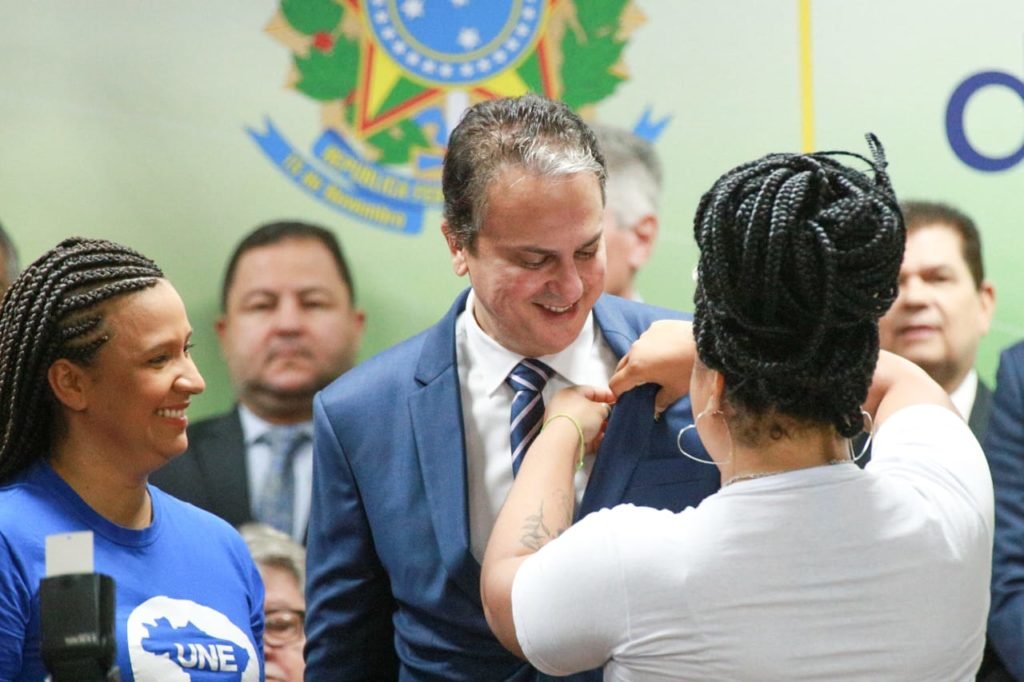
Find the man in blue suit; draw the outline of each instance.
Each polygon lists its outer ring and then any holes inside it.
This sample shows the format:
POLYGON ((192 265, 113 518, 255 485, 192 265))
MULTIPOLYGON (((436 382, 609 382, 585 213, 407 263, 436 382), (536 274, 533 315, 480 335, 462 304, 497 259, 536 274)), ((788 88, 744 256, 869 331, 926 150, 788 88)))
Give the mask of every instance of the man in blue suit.
MULTIPOLYGON (((602 227, 604 161, 591 130, 565 105, 531 95, 482 103, 471 108, 451 135, 443 172, 444 232, 456 275, 468 275, 471 284, 437 325, 365 362, 325 389, 314 401, 315 475, 308 543, 307 679, 321 680, 534 680, 540 674, 501 647, 486 625, 479 596, 480 563, 492 526, 513 480, 513 427, 520 423, 509 374, 525 360, 548 376, 542 397, 573 384, 606 384, 618 361, 653 320, 680 315, 602 294, 605 260, 602 227)), ((680 401, 658 419, 654 419, 654 386, 625 394, 614 408, 599 454, 587 456, 576 480, 579 516, 624 502, 678 510, 697 503, 718 488, 718 469, 686 459, 677 447, 677 434, 693 420, 688 398, 680 401)), ((695 442, 685 438, 682 447, 707 457, 695 442)))

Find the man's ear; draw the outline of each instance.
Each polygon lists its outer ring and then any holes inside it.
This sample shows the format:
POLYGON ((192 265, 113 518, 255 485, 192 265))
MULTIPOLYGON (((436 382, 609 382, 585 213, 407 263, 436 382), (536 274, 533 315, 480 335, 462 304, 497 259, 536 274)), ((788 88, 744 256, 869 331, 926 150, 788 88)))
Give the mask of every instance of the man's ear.
POLYGON ((632 226, 633 240, 629 255, 629 264, 634 272, 643 267, 651 257, 658 233, 659 223, 657 215, 652 213, 645 215, 632 226))
POLYGON ((86 409, 88 405, 88 379, 83 368, 67 359, 62 358, 55 361, 51 364, 47 372, 47 379, 52 391, 59 402, 72 411, 81 411, 86 409))
POLYGON ((447 244, 452 260, 453 270, 457 276, 465 276, 468 272, 468 266, 465 255, 465 248, 459 244, 459 240, 450 228, 446 220, 442 222, 441 229, 447 244))
POLYGON ((354 330, 355 339, 357 348, 361 343, 366 324, 366 314, 364 310, 360 308, 357 308, 352 311, 351 318, 351 325, 354 330))
POLYGON ((996 291, 994 286, 990 281, 984 280, 979 290, 979 298, 981 306, 981 315, 979 320, 980 332, 979 336, 983 336, 988 333, 994 313, 996 300, 996 291))
POLYGON ((214 322, 213 327, 222 347, 223 347, 227 324, 226 316, 226 312, 221 312, 214 322))

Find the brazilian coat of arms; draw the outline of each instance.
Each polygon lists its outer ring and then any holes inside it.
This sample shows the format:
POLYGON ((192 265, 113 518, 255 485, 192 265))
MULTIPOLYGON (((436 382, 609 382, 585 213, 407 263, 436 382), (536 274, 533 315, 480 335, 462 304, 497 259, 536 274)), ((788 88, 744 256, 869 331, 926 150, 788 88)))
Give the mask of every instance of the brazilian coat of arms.
POLYGON ((563 101, 586 116, 588 109, 608 96, 629 76, 621 57, 630 35, 646 19, 630 0, 282 0, 265 31, 291 52, 292 68, 287 85, 319 106, 322 131, 305 153, 296 150, 268 117, 264 131, 248 131, 268 158, 299 187, 335 210, 382 229, 412 235, 422 231, 424 210, 441 206, 440 171, 448 134, 467 107, 481 100, 536 92, 563 101))

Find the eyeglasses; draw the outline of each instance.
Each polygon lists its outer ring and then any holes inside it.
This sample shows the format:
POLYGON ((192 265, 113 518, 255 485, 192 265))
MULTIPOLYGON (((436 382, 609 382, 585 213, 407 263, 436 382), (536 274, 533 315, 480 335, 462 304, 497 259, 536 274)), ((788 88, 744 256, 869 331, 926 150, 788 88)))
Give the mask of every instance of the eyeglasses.
POLYGON ((304 637, 304 620, 305 612, 301 610, 280 609, 266 612, 264 638, 265 643, 274 646, 283 646, 295 643, 304 637))

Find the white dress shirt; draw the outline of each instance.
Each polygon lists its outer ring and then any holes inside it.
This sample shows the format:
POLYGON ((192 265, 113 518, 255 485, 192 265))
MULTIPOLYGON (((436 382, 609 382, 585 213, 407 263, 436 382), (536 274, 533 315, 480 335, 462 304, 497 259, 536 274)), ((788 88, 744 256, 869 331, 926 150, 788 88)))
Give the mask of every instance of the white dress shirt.
MULTIPOLYGON (((471 550, 477 561, 481 560, 498 513, 506 498, 513 482, 510 437, 510 413, 514 391, 504 382, 507 376, 524 357, 506 349, 482 330, 472 314, 476 296, 471 290, 464 310, 456 320, 456 348, 467 463, 471 550)), ((574 385, 590 385, 607 386, 618 360, 594 323, 591 312, 577 338, 561 352, 537 358, 557 372, 547 383, 542 393, 546 404, 559 389, 574 385)), ((583 470, 576 473, 575 481, 577 505, 581 500, 593 463, 593 455, 588 453, 583 470)))
MULTIPOLYGON (((239 413, 245 444, 248 478, 248 486, 251 505, 255 507, 264 483, 264 479, 270 469, 273 455, 269 444, 260 439, 275 425, 260 418, 240 403, 239 413)), ((309 517, 312 490, 313 444, 312 437, 313 425, 311 421, 304 423, 309 437, 296 451, 293 461, 294 489, 293 525, 291 535, 298 543, 303 543, 309 517)))
POLYGON ((972 368, 965 377, 961 384, 949 394, 950 399, 965 421, 969 421, 971 412, 977 395, 978 377, 976 370, 972 368))

